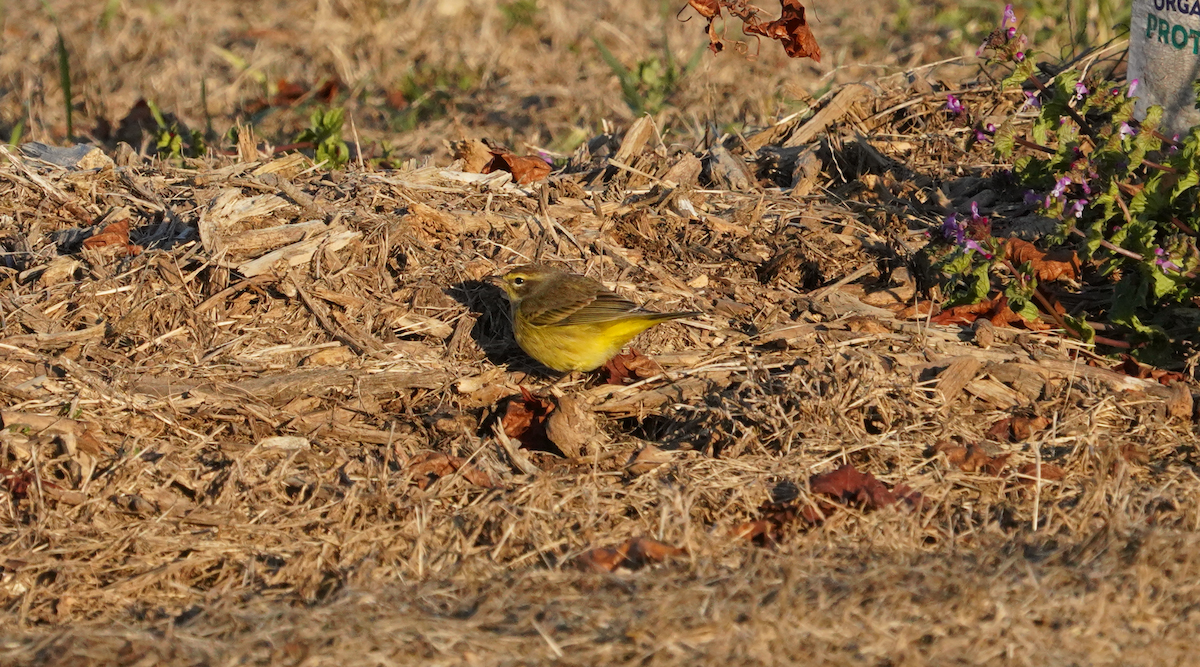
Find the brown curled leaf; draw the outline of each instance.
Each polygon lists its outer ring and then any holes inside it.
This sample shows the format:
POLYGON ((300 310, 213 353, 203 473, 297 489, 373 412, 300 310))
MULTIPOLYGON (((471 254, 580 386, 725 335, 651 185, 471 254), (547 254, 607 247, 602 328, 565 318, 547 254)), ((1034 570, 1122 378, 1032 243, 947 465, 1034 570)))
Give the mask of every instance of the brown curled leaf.
POLYGON ((415 455, 409 460, 407 469, 417 482, 418 486, 423 489, 435 480, 458 472, 469 482, 478 486, 486 488, 496 488, 495 484, 488 474, 461 457, 454 456, 439 452, 425 451, 415 455))
POLYGON ((122 250, 129 255, 136 255, 141 253, 143 249, 141 245, 134 245, 130 243, 129 232, 129 222, 127 218, 109 224, 83 242, 83 247, 91 249, 114 248, 122 250))
POLYGON ((686 550, 646 537, 633 537, 616 546, 595 548, 581 554, 575 560, 576 564, 583 569, 601 572, 612 572, 621 567, 637 569, 649 564, 662 562, 670 558, 686 554, 686 550))
POLYGON ((528 184, 543 179, 550 174, 551 168, 549 164, 541 158, 536 156, 518 156, 512 153, 494 152, 491 161, 484 166, 481 172, 485 174, 497 171, 506 171, 511 173, 515 181, 520 184, 528 184))

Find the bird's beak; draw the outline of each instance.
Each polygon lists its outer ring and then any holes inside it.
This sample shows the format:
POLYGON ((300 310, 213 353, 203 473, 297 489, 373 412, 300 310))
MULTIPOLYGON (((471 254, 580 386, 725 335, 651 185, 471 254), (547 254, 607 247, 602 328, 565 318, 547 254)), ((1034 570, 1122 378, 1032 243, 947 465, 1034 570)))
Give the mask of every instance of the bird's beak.
POLYGON ((502 287, 503 283, 502 277, 497 275, 493 275, 491 276, 487 276, 484 280, 484 282, 498 287, 502 287))

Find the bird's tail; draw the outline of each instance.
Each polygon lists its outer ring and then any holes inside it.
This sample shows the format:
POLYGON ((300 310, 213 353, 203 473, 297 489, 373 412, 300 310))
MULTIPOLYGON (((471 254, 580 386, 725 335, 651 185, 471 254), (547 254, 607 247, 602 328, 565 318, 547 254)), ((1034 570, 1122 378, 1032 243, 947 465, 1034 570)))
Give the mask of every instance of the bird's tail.
POLYGON ((661 313, 655 313, 650 316, 656 322, 660 322, 699 316, 703 314, 701 311, 680 311, 679 312, 661 313))

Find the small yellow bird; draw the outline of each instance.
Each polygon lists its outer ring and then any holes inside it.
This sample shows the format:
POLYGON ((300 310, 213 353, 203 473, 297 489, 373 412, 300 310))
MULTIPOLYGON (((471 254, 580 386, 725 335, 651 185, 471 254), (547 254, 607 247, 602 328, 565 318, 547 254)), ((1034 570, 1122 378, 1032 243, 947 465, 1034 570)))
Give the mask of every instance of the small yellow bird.
POLYGON ((540 265, 528 265, 515 268, 501 276, 488 278, 505 292, 510 302, 515 340, 527 354, 550 369, 561 372, 594 370, 616 355, 624 345, 644 330, 662 322, 699 315, 697 311, 662 313, 649 311, 620 296, 593 279, 540 265))

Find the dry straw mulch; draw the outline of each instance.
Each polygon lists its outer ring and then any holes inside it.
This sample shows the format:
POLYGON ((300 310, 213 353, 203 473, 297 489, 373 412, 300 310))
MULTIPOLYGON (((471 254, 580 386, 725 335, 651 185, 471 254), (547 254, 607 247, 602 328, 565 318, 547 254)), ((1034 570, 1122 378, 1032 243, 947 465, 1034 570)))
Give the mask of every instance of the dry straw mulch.
MULTIPOLYGON (((1170 664, 1184 658, 1196 633, 1198 494, 1190 389, 1116 373, 1082 347, 1052 333, 932 326, 917 254, 931 225, 996 185, 960 150, 964 129, 945 120, 939 95, 911 90, 903 79, 831 91, 816 113, 698 152, 665 145, 649 120, 591 143, 550 179, 521 187, 504 174, 477 175, 455 165, 327 172, 299 156, 263 156, 246 140, 236 156, 165 165, 122 150, 64 168, 16 152, 0 170, 2 434, 0 438, 0 596, 5 664, 441 664, 802 662, 806 664, 1170 664), (655 328, 636 342, 656 363, 610 385, 578 376, 555 385, 512 344, 502 297, 480 279, 533 257, 594 276, 655 309, 701 309, 706 317, 655 328)), ((989 190, 998 219, 1020 209, 989 190)))

